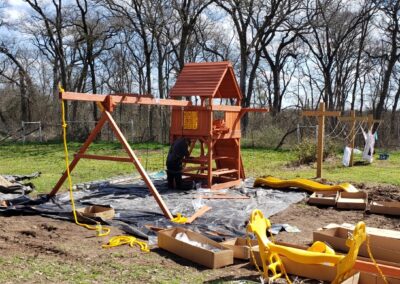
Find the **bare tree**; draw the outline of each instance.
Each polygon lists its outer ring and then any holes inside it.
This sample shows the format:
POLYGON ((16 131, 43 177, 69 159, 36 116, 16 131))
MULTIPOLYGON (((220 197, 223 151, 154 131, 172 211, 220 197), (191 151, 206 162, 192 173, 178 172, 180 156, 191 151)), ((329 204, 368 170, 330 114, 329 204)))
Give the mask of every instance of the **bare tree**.
MULTIPOLYGON (((307 9, 307 15, 309 22, 309 33, 305 35, 301 35, 301 37, 308 47, 316 60, 324 79, 324 93, 323 97, 328 109, 333 109, 336 105, 337 96, 344 91, 338 86, 335 92, 335 73, 339 74, 340 70, 336 69, 345 63, 345 59, 352 58, 346 55, 343 59, 342 55, 347 52, 354 45, 354 41, 361 25, 366 19, 365 15, 369 15, 370 8, 366 3, 366 6, 360 7, 359 11, 355 12, 351 10, 349 6, 345 6, 343 0, 326 0, 320 1, 318 0, 311 3, 314 7, 309 6, 307 9), (341 62, 336 62, 339 58, 341 62)), ((340 82, 336 79, 336 83, 340 82)))
MULTIPOLYGON (((97 94, 96 67, 96 60, 102 53, 113 48, 116 44, 116 42, 110 43, 111 40, 116 33, 116 29, 111 25, 104 25, 103 21, 106 21, 106 17, 96 10, 94 6, 89 4, 88 0, 76 0, 76 4, 78 9, 77 18, 73 19, 73 23, 76 27, 78 35, 76 42, 77 48, 81 54, 82 66, 82 71, 79 80, 76 81, 74 90, 75 89, 83 92, 84 81, 87 77, 88 66, 90 70, 91 91, 93 94, 97 94)), ((94 120, 98 120, 97 107, 93 102, 93 116, 94 120)), ((72 116, 75 121, 76 114, 72 116)))
MULTIPOLYGON (((269 28, 274 38, 269 45, 267 42, 262 45, 262 57, 266 59, 271 70, 272 76, 273 95, 270 99, 270 107, 272 115, 276 115, 276 113, 281 111, 283 98, 289 82, 285 82, 285 77, 283 73, 284 67, 290 59, 295 59, 299 56, 297 51, 300 47, 296 42, 307 23, 304 21, 304 17, 299 16, 300 12, 302 11, 301 2, 292 1, 294 2, 288 4, 286 9, 282 11, 282 12, 280 25, 274 28, 269 28)), ((263 40, 270 40, 264 37, 263 40)))
MULTIPOLYGON (((246 107, 250 106, 251 101, 254 89, 254 84, 263 50, 265 57, 269 56, 271 60, 270 63, 274 66, 277 64, 272 59, 266 48, 273 40, 279 28, 283 28, 283 24, 287 20, 289 15, 298 9, 299 1, 283 0, 274 1, 266 0, 254 0, 242 1, 236 0, 222 1, 217 1, 219 6, 229 14, 235 27, 238 38, 240 54, 240 88, 243 95, 242 106, 246 107)), ((243 119, 243 130, 246 131, 248 120, 247 114, 243 119)), ((279 57, 280 62, 283 59, 279 57)))
POLYGON ((389 91, 389 86, 394 68, 395 64, 400 58, 400 22, 400 0, 390 0, 386 1, 380 1, 375 3, 380 11, 384 14, 382 16, 385 21, 381 21, 385 24, 380 24, 381 28, 384 33, 384 41, 388 47, 387 54, 384 54, 383 57, 386 63, 381 89, 380 88, 378 101, 375 110, 375 117, 379 119, 382 115, 389 91))
POLYGON ((172 22, 169 22, 169 27, 167 30, 167 38, 171 41, 173 53, 174 53, 178 64, 177 66, 178 70, 176 71, 180 72, 185 64, 185 57, 187 54, 187 48, 190 43, 190 39, 194 36, 194 32, 196 24, 199 18, 202 13, 214 0, 171 0, 171 6, 173 10, 173 15, 174 17, 172 22))
MULTIPOLYGON (((34 0, 24 0, 33 10, 36 13, 32 15, 32 19, 26 27, 26 29, 30 30, 35 39, 35 43, 41 52, 42 52, 52 61, 53 65, 54 78, 53 83, 53 91, 55 98, 58 91, 57 85, 60 83, 66 90, 70 89, 71 85, 68 79, 68 69, 67 56, 65 50, 64 41, 65 31, 67 24, 64 18, 62 0, 52 0, 48 7, 40 1, 34 0)), ((68 109, 68 104, 66 104, 66 117, 69 118, 68 109)))
POLYGON ((17 81, 11 77, 8 77, 4 72, 0 72, 0 76, 2 76, 6 78, 10 81, 14 83, 19 87, 20 93, 21 118, 21 121, 31 121, 32 115, 32 110, 30 106, 30 94, 32 95, 35 91, 35 87, 28 71, 25 65, 18 57, 18 49, 15 53, 7 47, 4 42, 0 42, 0 53, 4 54, 10 61, 13 64, 17 67, 18 73, 18 81, 17 81))

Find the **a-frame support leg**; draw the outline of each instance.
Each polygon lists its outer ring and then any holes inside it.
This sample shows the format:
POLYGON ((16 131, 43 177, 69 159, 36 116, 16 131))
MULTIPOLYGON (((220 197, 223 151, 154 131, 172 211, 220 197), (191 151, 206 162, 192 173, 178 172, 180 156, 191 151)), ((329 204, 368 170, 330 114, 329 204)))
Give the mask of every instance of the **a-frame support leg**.
MULTIPOLYGON (((79 150, 77 154, 84 154, 87 149, 96 137, 99 132, 104 125, 107 119, 107 117, 104 112, 93 130, 91 132, 89 136, 79 150)), ((49 194, 50 198, 51 197, 57 194, 57 193, 67 178, 67 172, 65 169, 65 171, 57 183, 49 194)), ((72 172, 75 167, 76 166, 80 159, 80 155, 76 155, 72 161, 69 166, 69 171, 72 172)))
MULTIPOLYGON (((129 157, 146 184, 164 214, 167 218, 172 219, 173 217, 171 213, 166 205, 152 182, 141 164, 122 133, 118 126, 108 111, 104 111, 99 121, 96 126, 90 134, 88 138, 78 152, 79 155, 76 155, 72 162, 70 163, 69 167, 70 173, 75 167, 80 159, 80 154, 84 154, 84 153, 95 138, 97 134, 101 129, 106 121, 109 121, 110 125, 118 139, 127 153, 129 157)), ((67 171, 65 171, 53 189, 48 196, 54 196, 58 191, 67 178, 67 171)))
POLYGON ((171 220, 173 217, 171 213, 165 203, 147 174, 145 170, 136 156, 134 152, 127 141, 116 123, 109 112, 104 111, 104 115, 105 114, 118 139, 121 143, 127 153, 134 164, 137 170, 143 179, 156 201, 166 217, 171 220))

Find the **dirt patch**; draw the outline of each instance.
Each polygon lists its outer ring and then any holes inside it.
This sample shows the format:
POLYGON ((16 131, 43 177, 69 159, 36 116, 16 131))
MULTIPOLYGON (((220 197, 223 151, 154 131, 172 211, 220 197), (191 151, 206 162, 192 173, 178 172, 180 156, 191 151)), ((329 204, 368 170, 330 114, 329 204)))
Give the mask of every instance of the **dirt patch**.
MULTIPOLYGON (((234 265, 222 269, 210 270, 197 265, 157 248, 153 248, 150 254, 143 253, 136 247, 123 246, 110 249, 104 249, 100 246, 108 241, 109 237, 96 237, 95 232, 85 229, 70 222, 35 216, 16 216, 12 217, 0 217, 0 262, 4 271, 8 271, 6 275, 7 279, 0 279, 5 283, 69 283, 73 282, 96 283, 116 283, 120 282, 139 283, 150 283, 167 282, 174 279, 179 283, 197 283, 245 279, 258 282, 259 273, 246 262, 236 261, 234 265)), ((287 223, 297 226, 302 233, 289 233, 283 232, 276 236, 276 240, 303 245, 309 245, 312 241, 312 231, 331 223, 355 223, 362 220, 369 226, 390 229, 400 230, 400 223, 397 217, 391 217, 365 213, 361 211, 343 211, 331 208, 309 206, 305 201, 292 205, 286 210, 275 215, 270 218, 272 223, 287 223)), ((369 193, 370 198, 376 200, 399 200, 400 187, 391 186, 379 186, 355 185, 369 193)), ((112 228, 111 236, 125 234, 117 228, 112 228)))

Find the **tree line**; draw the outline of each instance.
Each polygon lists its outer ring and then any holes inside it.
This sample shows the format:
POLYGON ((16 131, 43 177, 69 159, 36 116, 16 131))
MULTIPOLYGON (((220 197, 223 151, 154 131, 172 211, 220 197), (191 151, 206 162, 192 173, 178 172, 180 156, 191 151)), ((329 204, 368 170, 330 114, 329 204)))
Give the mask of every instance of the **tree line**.
MULTIPOLYGON (((54 119, 58 112, 58 83, 67 91, 95 93, 128 93, 151 94, 156 97, 166 98, 185 62, 232 61, 243 97, 242 106, 264 106, 269 108, 274 117, 285 109, 317 108, 319 101, 324 101, 329 110, 357 110, 360 114, 373 113, 376 118, 388 117, 393 130, 398 120, 398 109, 400 93, 400 0, 173 0, 53 0, 49 1, 23 0, 19 10, 8 2, 0 0, 0 119, 2 131, 8 132, 14 123, 43 118, 54 119)), ((68 104, 67 114, 69 120, 99 119, 97 105, 86 106, 73 102, 68 104)), ((118 110, 120 115, 129 114, 121 105, 118 110)))

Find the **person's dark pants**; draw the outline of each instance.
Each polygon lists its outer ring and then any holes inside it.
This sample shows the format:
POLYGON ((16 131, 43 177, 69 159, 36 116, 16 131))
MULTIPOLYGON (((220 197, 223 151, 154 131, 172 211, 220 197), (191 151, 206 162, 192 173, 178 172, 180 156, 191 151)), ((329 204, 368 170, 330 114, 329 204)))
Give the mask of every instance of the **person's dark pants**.
POLYGON ((167 170, 167 174, 168 188, 172 188, 181 189, 182 187, 182 175, 181 171, 177 171, 167 170))

